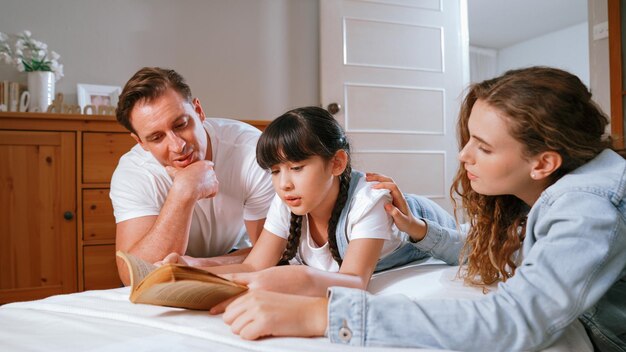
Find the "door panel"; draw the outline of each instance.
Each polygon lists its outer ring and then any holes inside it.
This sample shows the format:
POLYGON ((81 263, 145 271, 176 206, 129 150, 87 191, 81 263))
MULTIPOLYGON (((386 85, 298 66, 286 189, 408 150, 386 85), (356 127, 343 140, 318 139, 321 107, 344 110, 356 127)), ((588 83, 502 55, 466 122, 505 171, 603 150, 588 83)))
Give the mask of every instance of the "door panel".
POLYGON ((451 211, 448 191, 458 166, 455 126, 463 89, 469 80, 467 14, 465 0, 440 1, 436 0, 375 1, 355 0, 321 0, 320 12, 321 64, 321 90, 322 104, 338 103, 343 108, 334 116, 345 128, 352 144, 354 169, 379 172, 393 177, 404 191, 428 196, 451 211))

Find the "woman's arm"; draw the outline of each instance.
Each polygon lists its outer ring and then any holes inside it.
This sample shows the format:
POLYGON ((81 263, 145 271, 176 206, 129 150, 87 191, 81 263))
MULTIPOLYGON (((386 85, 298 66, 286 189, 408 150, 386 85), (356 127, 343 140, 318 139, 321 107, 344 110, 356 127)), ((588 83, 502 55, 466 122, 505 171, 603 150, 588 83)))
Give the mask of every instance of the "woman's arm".
MULTIPOLYGON (((413 300, 403 295, 375 296, 361 290, 338 287, 331 288, 329 300, 306 298, 300 300, 281 297, 268 292, 266 297, 256 296, 253 304, 264 308, 269 301, 280 299, 282 304, 264 312, 262 308, 254 318, 239 319, 250 301, 238 299, 229 306, 223 318, 248 338, 270 335, 279 336, 309 336, 320 333, 321 328, 298 327, 294 320, 301 314, 316 316, 328 305, 328 338, 334 342, 356 345, 440 348, 458 350, 537 350, 547 347, 559 338, 571 324, 602 299, 610 299, 619 282, 623 281, 626 264, 626 223, 615 207, 607 201, 583 196, 570 195, 562 197, 551 206, 557 208, 534 226, 542 238, 526 251, 527 256, 512 278, 499 285, 497 291, 477 300, 463 299, 443 299, 413 300)), ((613 303, 624 302, 618 297, 613 303)), ((245 295, 256 295, 252 292, 245 295)))
POLYGON ((329 317, 328 336, 333 341, 358 345, 382 345, 412 347, 443 348, 457 350, 537 350, 547 347, 559 338, 571 324, 602 300, 615 304, 614 314, 623 314, 626 307, 623 300, 611 298, 620 292, 619 284, 625 279, 626 257, 626 227, 622 215, 608 200, 586 194, 571 192, 554 201, 536 222, 530 221, 524 249, 525 258, 513 277, 498 286, 497 291, 478 300, 411 300, 402 296, 374 296, 362 291, 342 288, 332 288, 329 303, 329 317), (342 338, 340 329, 345 325, 351 332, 351 339, 342 338))

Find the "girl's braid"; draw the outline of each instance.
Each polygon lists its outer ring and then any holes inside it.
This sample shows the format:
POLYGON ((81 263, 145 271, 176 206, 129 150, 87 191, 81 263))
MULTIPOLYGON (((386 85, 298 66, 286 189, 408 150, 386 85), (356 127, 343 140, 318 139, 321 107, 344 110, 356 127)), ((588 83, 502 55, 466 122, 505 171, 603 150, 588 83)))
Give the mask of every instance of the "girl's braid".
POLYGON ((336 235, 336 231, 339 218, 347 200, 351 177, 351 167, 347 166, 340 178, 339 193, 328 224, 328 240, 330 252, 339 265, 340 267, 342 263, 342 259, 338 249, 336 235))
POLYGON ((301 230, 302 220, 303 216, 290 213, 290 226, 288 240, 287 245, 280 262, 282 264, 287 264, 288 261, 294 257, 298 248, 301 234, 301 230))

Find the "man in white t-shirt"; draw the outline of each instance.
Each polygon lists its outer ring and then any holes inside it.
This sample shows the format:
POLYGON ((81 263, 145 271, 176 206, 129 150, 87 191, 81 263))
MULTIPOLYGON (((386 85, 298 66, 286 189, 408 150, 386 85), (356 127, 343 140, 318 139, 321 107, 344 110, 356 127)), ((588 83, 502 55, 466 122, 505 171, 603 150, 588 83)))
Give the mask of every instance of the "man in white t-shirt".
MULTIPOLYGON (((132 253, 150 262, 162 260, 167 254, 175 252, 185 256, 186 261, 192 265, 205 266, 242 262, 250 248, 228 253, 235 248, 241 248, 248 238, 254 244, 262 229, 274 192, 269 174, 256 163, 255 150, 260 131, 250 125, 234 120, 206 118, 198 99, 192 98, 190 88, 179 74, 172 70, 146 67, 140 70, 127 82, 120 97, 117 109, 117 120, 128 129, 138 144, 122 157, 112 177, 110 194, 116 220, 116 249, 132 253)), ((129 279, 125 265, 118 259, 118 271, 123 282, 128 285, 129 279)))

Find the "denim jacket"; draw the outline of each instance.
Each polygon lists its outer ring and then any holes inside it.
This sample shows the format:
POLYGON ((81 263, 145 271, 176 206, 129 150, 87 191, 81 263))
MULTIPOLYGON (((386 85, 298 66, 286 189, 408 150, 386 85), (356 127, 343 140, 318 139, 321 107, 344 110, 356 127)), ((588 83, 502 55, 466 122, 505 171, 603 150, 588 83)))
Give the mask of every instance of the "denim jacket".
MULTIPOLYGON (((578 319, 582 322, 596 349, 602 351, 626 351, 626 205, 624 198, 626 183, 626 161, 613 151, 605 150, 591 161, 566 175, 544 191, 529 212, 525 239, 520 253, 523 258, 513 277, 498 286, 498 290, 478 300, 413 300, 401 295, 376 296, 360 290, 335 287, 329 289, 328 324, 327 334, 332 342, 356 345, 418 347, 482 351, 539 350, 552 344, 563 334, 564 330, 578 319)), ((464 241, 463 234, 428 220, 428 234, 415 246, 454 265, 464 241)))

